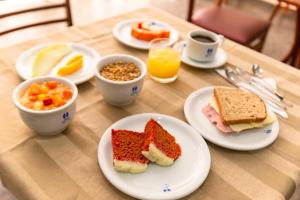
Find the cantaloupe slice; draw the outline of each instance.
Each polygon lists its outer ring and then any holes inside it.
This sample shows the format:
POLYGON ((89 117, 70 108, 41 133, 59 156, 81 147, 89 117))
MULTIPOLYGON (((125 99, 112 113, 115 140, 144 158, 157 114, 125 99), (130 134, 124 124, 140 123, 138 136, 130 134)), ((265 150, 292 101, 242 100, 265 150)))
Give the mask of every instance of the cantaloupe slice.
POLYGON ((32 75, 33 77, 45 75, 49 74, 52 69, 67 55, 72 51, 70 46, 65 44, 54 44, 56 45, 51 45, 41 49, 36 55, 35 59, 33 63, 32 75))
POLYGON ((63 76, 69 75, 75 72, 81 68, 82 68, 83 64, 83 56, 81 55, 76 55, 67 62, 66 65, 60 68, 57 73, 58 75, 63 76))

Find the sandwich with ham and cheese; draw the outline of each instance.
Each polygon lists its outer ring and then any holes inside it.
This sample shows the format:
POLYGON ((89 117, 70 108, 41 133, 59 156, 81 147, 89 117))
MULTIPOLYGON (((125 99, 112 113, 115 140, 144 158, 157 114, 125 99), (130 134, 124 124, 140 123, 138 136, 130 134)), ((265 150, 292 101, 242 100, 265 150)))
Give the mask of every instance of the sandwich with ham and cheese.
POLYGON ((213 96, 209 104, 203 108, 202 113, 208 118, 210 122, 214 124, 219 131, 223 133, 238 133, 244 130, 256 128, 260 128, 268 125, 274 122, 276 117, 269 114, 266 107, 264 101, 260 97, 253 93, 244 91, 240 89, 227 87, 215 87, 214 89, 213 96))

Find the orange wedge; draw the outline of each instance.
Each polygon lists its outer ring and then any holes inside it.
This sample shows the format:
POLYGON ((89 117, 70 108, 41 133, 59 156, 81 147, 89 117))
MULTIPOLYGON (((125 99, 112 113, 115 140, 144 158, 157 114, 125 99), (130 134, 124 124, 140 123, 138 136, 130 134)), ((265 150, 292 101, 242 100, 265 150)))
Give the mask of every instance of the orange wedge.
POLYGON ((63 76, 69 75, 77 71, 82 68, 83 64, 83 56, 81 55, 76 55, 67 62, 66 65, 60 68, 57 73, 58 75, 63 76))

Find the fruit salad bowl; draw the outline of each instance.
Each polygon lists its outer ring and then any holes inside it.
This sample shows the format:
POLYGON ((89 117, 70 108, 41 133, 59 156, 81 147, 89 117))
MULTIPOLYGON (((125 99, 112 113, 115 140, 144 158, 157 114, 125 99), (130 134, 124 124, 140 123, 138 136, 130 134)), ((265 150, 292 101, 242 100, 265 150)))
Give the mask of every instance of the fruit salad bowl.
POLYGON ((78 93, 76 85, 72 82, 65 78, 46 76, 48 77, 40 77, 27 80, 16 87, 13 93, 13 101, 16 107, 18 108, 20 116, 25 124, 37 133, 41 135, 55 135, 62 132, 69 124, 75 115, 76 109, 76 100, 78 93))

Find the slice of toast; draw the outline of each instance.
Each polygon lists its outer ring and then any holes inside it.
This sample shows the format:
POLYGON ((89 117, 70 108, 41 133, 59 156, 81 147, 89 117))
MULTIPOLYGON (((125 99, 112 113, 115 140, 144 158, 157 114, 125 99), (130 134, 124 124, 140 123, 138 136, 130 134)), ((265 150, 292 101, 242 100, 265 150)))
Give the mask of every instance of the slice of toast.
POLYGON ((229 125, 242 123, 261 122, 267 117, 267 112, 265 104, 263 100, 254 93, 246 92, 240 89, 235 88, 223 87, 214 87, 214 97, 216 101, 218 107, 220 111, 220 115, 222 120, 224 124, 229 125))

